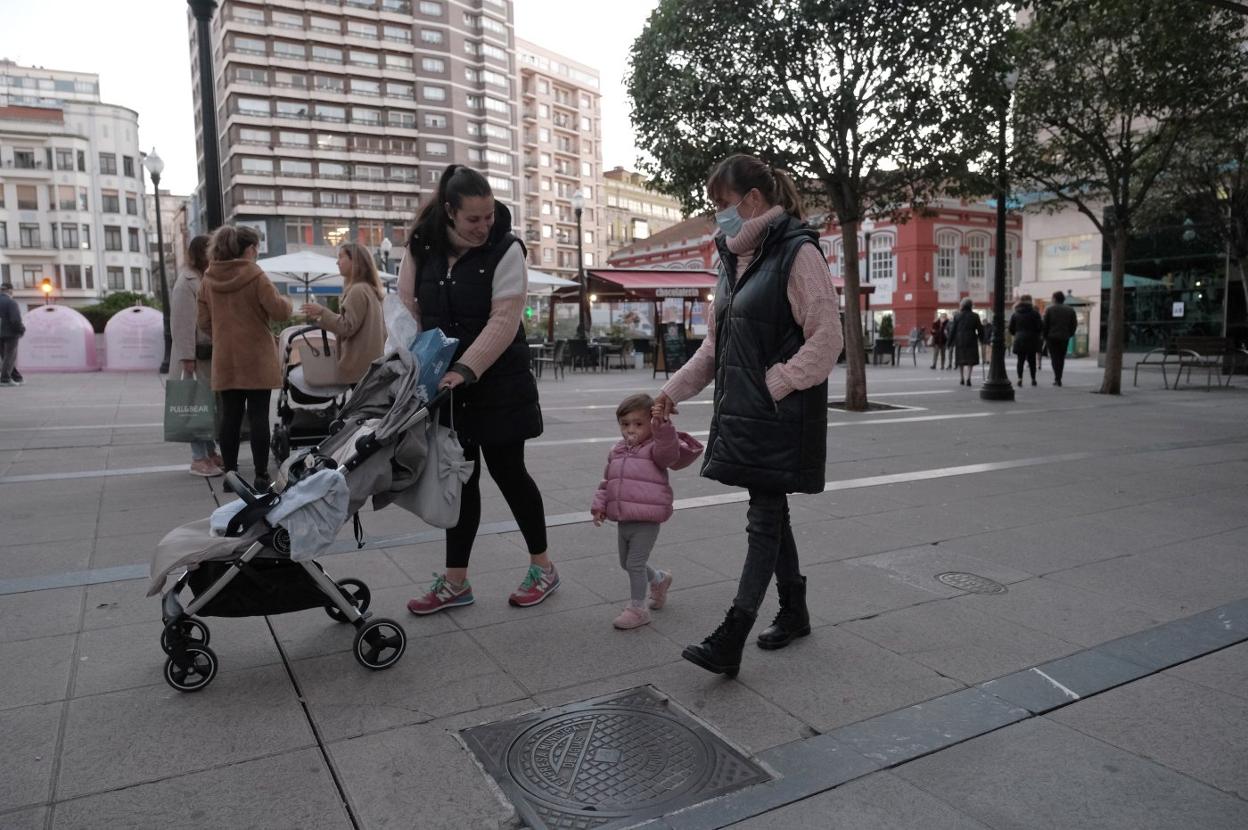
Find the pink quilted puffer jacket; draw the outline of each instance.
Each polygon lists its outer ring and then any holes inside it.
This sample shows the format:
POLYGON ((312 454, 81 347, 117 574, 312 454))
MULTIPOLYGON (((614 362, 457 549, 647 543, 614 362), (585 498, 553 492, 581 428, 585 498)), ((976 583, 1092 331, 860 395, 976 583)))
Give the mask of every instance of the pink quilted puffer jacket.
POLYGON ((693 463, 703 453, 703 445, 687 433, 678 433, 673 423, 655 423, 651 439, 631 448, 623 439, 610 452, 603 480, 596 491, 591 510, 604 512, 609 520, 662 523, 671 517, 673 510, 673 495, 668 478, 668 469, 681 469, 693 463))

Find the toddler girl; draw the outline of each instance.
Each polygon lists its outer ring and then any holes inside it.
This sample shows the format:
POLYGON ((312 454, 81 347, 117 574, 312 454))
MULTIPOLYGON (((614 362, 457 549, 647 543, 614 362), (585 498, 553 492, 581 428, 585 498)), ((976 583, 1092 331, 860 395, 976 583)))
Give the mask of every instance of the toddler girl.
POLYGON ((617 629, 631 629, 650 623, 651 616, 645 605, 647 583, 650 589, 650 609, 662 609, 673 575, 650 567, 648 560, 657 538, 660 524, 670 518, 673 512, 673 495, 668 479, 668 469, 680 469, 689 465, 702 453, 703 445, 689 435, 677 432, 671 421, 652 420, 653 399, 649 395, 638 394, 627 397, 618 407, 616 414, 623 440, 610 451, 603 480, 596 491, 591 509, 595 527, 609 519, 618 523, 619 556, 621 567, 630 575, 631 601, 613 622, 617 629))

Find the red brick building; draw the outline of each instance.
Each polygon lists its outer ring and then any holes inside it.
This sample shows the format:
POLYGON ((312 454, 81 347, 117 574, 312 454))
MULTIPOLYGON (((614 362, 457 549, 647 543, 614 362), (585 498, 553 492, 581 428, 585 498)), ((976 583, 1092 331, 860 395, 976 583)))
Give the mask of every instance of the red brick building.
MULTIPOLYGON (((953 312, 963 297, 970 296, 978 308, 989 307, 995 263, 995 209, 987 204, 943 200, 921 215, 900 224, 884 221, 865 222, 859 238, 860 275, 875 287, 870 299, 871 315, 877 319, 886 313, 894 313, 895 329, 902 336, 918 325, 926 328, 940 311, 953 312)), ((699 215, 614 252, 608 260, 612 268, 677 269, 717 269, 719 256, 713 243, 714 224, 710 217, 699 215)), ((1012 301, 1021 275, 1021 218, 1012 215, 1007 224, 1006 268, 1007 302, 1012 301)), ((839 226, 829 219, 820 229, 820 243, 836 285, 842 286, 843 249, 839 226)))

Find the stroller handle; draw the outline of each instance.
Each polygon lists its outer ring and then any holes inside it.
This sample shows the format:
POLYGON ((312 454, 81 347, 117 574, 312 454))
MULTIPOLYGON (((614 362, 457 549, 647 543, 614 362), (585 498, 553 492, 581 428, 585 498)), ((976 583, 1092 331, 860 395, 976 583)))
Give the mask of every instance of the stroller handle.
POLYGON ((239 496, 248 506, 256 506, 260 501, 252 490, 235 471, 227 471, 224 477, 225 482, 235 494, 239 496))

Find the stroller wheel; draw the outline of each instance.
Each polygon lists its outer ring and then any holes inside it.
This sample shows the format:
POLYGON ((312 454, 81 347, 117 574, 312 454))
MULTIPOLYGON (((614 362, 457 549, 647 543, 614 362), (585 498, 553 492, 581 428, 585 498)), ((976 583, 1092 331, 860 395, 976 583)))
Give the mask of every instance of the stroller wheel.
MULTIPOLYGON (((349 602, 353 604, 361 614, 368 610, 371 600, 371 592, 365 583, 357 579, 349 578, 336 581, 337 585, 349 602)), ((345 623, 349 621, 340 609, 333 605, 327 605, 325 609, 328 616, 336 622, 345 623)))
POLYGON ((198 620, 191 618, 171 622, 161 633, 161 648, 167 654, 172 654, 175 641, 175 638, 180 638, 186 646, 208 646, 210 639, 208 627, 198 620))
POLYGON ((182 692, 194 692, 203 689, 214 679, 218 669, 218 661, 214 652, 206 646, 191 646, 185 649, 185 656, 181 665, 171 657, 167 659, 164 671, 165 680, 173 688, 182 692))
POLYGON ((376 619, 371 621, 357 632, 354 642, 354 654, 360 664, 372 670, 381 670, 391 667, 400 659, 406 649, 406 635, 404 629, 397 623, 388 619, 376 619))
POLYGON ((271 442, 271 447, 275 457, 279 463, 284 461, 289 457, 291 448, 289 430, 284 424, 280 424, 274 427, 271 442))

